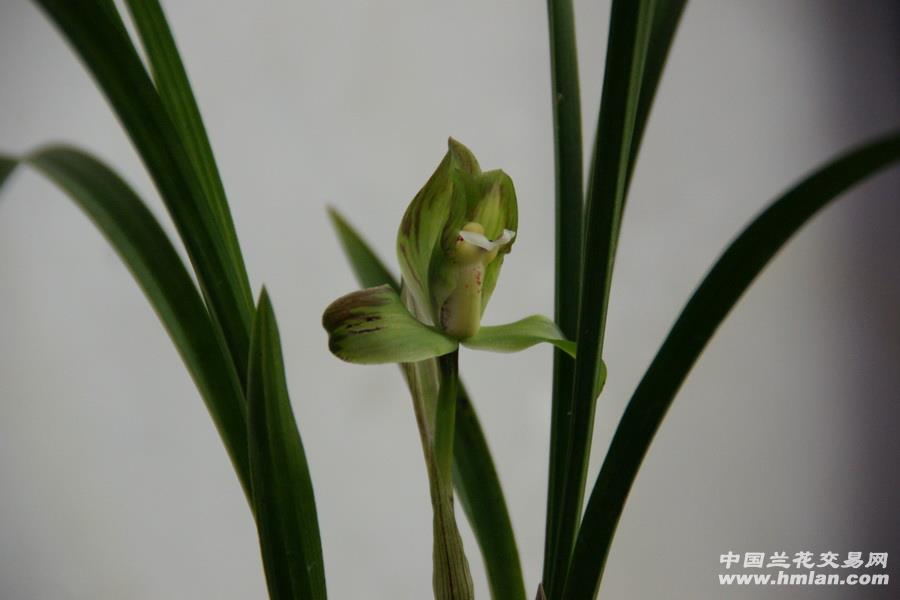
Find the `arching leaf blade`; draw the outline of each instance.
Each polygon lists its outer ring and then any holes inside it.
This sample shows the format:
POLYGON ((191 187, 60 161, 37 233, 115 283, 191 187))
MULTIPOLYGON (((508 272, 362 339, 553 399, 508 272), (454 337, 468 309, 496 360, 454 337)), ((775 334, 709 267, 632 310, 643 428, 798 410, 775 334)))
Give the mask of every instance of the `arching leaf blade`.
POLYGON ((167 331, 194 381, 218 429, 248 498, 250 493, 246 435, 245 404, 240 382, 225 347, 217 335, 198 291, 179 256, 157 221, 134 191, 108 167, 86 153, 70 147, 54 146, 37 151, 20 159, 0 156, 0 185, 18 162, 29 164, 56 184, 86 213, 117 252, 136 280, 167 331))
POLYGON ((655 0, 650 34, 634 126, 633 140, 631 144, 628 166, 628 175, 629 185, 642 143, 646 127, 672 43, 688 0, 655 0))
POLYGON ((357 280, 362 288, 368 288, 383 285, 390 285, 399 295, 400 289, 399 283, 390 271, 374 253, 368 244, 340 213, 334 208, 328 208, 328 214, 332 224, 338 236, 341 246, 357 280))
POLYGON ((149 61, 152 75, 162 101, 180 135, 183 144, 217 220, 218 228, 226 244, 233 263, 240 265, 244 263, 224 188, 201 114, 192 90, 188 76, 164 12, 158 0, 127 0, 127 6, 131 14, 149 61))
POLYGON ((181 138, 130 40, 114 4, 106 0, 75 2, 67 0, 34 0, 59 28, 95 79, 125 129, 157 187, 189 256, 216 327, 220 328, 227 342, 233 363, 242 381, 245 376, 253 302, 244 265, 234 261, 214 210, 203 190, 181 138))
POLYGON ((592 600, 596 595, 614 533, 637 472, 664 417, 684 379, 721 323, 756 277, 789 239, 821 209, 849 188, 891 164, 900 161, 900 134, 894 134, 865 145, 829 163, 806 178, 775 201, 741 233, 716 262, 688 302, 636 389, 619 424, 589 499, 574 550, 564 598, 568 600, 592 600))

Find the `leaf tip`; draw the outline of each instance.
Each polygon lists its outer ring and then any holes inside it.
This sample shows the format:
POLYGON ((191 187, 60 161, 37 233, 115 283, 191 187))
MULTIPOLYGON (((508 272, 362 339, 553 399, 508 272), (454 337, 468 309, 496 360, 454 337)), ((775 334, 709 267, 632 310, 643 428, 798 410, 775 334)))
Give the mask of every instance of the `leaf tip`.
POLYGON ((257 304, 258 310, 266 310, 271 311, 272 307, 270 297, 267 288, 264 286, 262 286, 258 299, 257 304))

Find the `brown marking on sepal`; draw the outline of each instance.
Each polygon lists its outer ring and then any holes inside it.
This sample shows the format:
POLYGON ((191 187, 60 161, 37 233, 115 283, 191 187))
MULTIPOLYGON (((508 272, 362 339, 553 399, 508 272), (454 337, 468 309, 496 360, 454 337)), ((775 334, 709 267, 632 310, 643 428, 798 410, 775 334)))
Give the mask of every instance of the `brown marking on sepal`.
POLYGON ((373 328, 361 329, 348 332, 349 335, 359 335, 376 332, 385 328, 383 327, 371 327, 373 328))
MULTIPOLYGON (((383 285, 350 293, 332 302, 324 311, 322 322, 324 328, 330 332, 334 331, 346 322, 354 318, 355 312, 361 309, 379 307, 389 304, 391 300, 390 294, 395 294, 389 285, 383 285)), ((375 315, 368 315, 376 319, 380 318, 375 315)))

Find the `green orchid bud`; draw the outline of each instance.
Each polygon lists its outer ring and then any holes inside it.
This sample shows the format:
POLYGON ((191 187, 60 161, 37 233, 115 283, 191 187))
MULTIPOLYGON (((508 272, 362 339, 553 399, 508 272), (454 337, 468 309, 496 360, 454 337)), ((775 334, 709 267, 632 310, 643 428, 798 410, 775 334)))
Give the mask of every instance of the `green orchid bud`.
POLYGON ((479 329, 482 316, 496 284, 503 258, 511 249, 517 227, 517 206, 515 192, 511 179, 500 170, 482 172, 473 154, 460 143, 450 138, 448 152, 431 177, 406 210, 398 234, 397 249, 407 295, 417 316, 454 338, 465 339, 475 335, 479 329))

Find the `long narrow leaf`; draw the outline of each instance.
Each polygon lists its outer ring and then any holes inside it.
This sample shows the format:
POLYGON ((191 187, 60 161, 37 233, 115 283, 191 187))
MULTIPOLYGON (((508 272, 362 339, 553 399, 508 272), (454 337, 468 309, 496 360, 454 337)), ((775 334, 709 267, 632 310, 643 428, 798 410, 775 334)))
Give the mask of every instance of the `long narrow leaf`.
POLYGON ((578 319, 578 355, 575 362, 574 386, 571 401, 565 413, 570 420, 568 427, 562 430, 567 434, 562 492, 558 505, 553 508, 560 514, 557 533, 551 546, 554 562, 549 568, 551 576, 545 583, 547 595, 552 600, 559 600, 581 512, 593 427, 597 384, 612 271, 627 181, 627 169, 653 12, 653 0, 614 0, 612 5, 603 89, 586 210, 585 239, 578 319))
POLYGON ((222 182, 207 133, 184 66, 163 10, 158 0, 127 0, 127 4, 149 60, 151 69, 160 97, 180 135, 186 151, 217 219, 218 229, 225 241, 234 264, 240 265, 244 264, 235 229, 222 182))
POLYGON ((643 135, 674 37, 681 19, 687 0, 656 0, 653 15, 650 35, 634 126, 633 141, 631 145, 628 166, 628 174, 629 184, 643 139, 643 135))
POLYGON ((91 219, 111 244, 131 272, 165 327, 196 384, 219 431, 248 498, 250 497, 249 467, 247 451, 245 403, 239 379, 224 347, 217 336, 202 300, 182 261, 155 218, 128 185, 100 161, 76 149, 64 147, 49 147, 19 159, 0 156, 0 185, 18 162, 28 163, 58 185, 91 219))
MULTIPOLYGON (((584 200, 582 128, 574 13, 571 0, 547 0, 550 43, 555 171, 555 287, 554 318, 565 336, 573 341, 577 336, 577 321, 580 286, 584 200)), ((563 351, 554 351, 554 357, 547 501, 545 527, 545 545, 543 581, 548 583, 555 573, 552 567, 557 563, 553 542, 557 536, 561 513, 558 509, 563 491, 562 487, 569 425, 568 412, 571 404, 574 369, 574 360, 563 351)))
MULTIPOLYGON (((471 524, 484 559, 493 600, 525 600, 524 581, 517 547, 504 497, 492 456, 473 405, 461 381, 458 387, 454 444, 454 459, 453 478, 458 498, 471 524)), ((399 284, 362 238, 335 209, 330 209, 329 214, 351 267, 361 287, 371 287, 387 284, 399 292, 399 284)), ((404 376, 409 377, 410 373, 404 369, 404 376)))
POLYGON ((220 229, 216 212, 204 192, 180 137, 137 53, 113 4, 107 0, 88 0, 81 2, 66 0, 33 0, 41 6, 64 34, 95 78, 133 142, 158 189, 187 250, 201 285, 201 289, 215 320, 225 336, 234 363, 242 380, 245 375, 247 350, 253 305, 244 265, 234 260, 225 235, 220 229))
POLYGON ((592 600, 596 595, 614 532, 633 482, 655 434, 683 381, 720 324, 756 277, 789 239, 818 211, 850 187, 900 159, 900 133, 868 144, 837 159, 818 170, 775 201, 742 232, 717 261, 688 302, 635 391, 619 424, 590 497, 574 551, 564 598, 568 600, 592 600))
POLYGON ((363 289, 388 284, 400 294, 400 284, 383 263, 374 253, 368 244, 336 209, 329 207, 328 214, 339 240, 341 246, 359 284, 363 289))
POLYGON ((459 501, 471 525, 483 557, 493 600, 525 600, 524 579, 518 550, 505 500, 491 452, 472 403, 461 381, 458 390, 455 438, 453 479, 459 501))
POLYGON ((269 595, 272 600, 325 600, 326 591, 321 543, 312 485, 304 450, 291 407, 286 384, 279 334, 272 306, 264 288, 256 312, 251 340, 248 380, 248 440, 255 512, 269 595))
MULTIPOLYGON (((593 298, 588 298, 581 311, 594 311, 581 325, 579 333, 591 347, 598 347, 594 360, 596 372, 603 372, 602 345, 618 231, 627 194, 645 128, 671 44, 687 0, 657 0, 639 6, 635 2, 630 15, 614 6, 607 60, 607 73, 612 63, 621 65, 618 73, 604 82, 604 104, 608 118, 601 111, 592 163, 589 203, 593 217, 589 217, 588 252, 591 256, 602 256, 600 271, 592 264, 585 265, 585 278, 592 273, 601 273, 593 298), (625 40, 621 43, 615 43, 612 28, 617 28, 625 40), (628 119, 633 111, 635 117, 629 133, 628 119), (619 178, 624 167, 624 190, 619 178), (650 31, 646 33, 648 19, 650 31)), ((544 576, 549 589, 558 594, 561 574, 553 580, 554 575, 562 570, 565 559, 557 553, 570 549, 573 522, 577 524, 583 493, 595 401, 602 383, 599 379, 590 384, 590 359, 582 362, 578 395, 572 393, 572 374, 569 362, 555 369, 554 394, 554 420, 551 436, 551 488, 548 497, 548 537, 544 576), (557 548, 550 544, 553 518, 566 525, 558 535, 561 546, 557 548), (568 481, 569 489, 564 491, 560 463, 568 466, 576 479, 568 481), (569 420, 559 419, 559 414, 572 416, 569 420), (560 446, 571 449, 571 453, 560 451, 560 446), (581 407, 576 417, 575 405, 581 407)))

